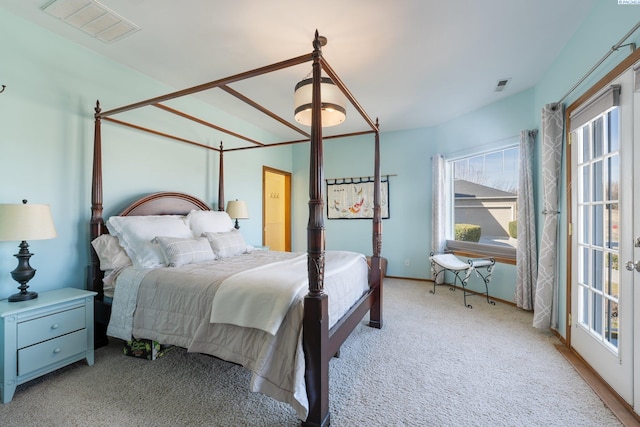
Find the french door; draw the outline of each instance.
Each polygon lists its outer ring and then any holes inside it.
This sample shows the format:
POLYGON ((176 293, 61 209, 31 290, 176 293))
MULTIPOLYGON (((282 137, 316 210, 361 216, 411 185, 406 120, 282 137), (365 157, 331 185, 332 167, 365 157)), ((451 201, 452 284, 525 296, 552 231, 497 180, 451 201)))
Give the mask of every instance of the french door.
MULTIPOLYGON (((602 378, 627 402, 639 411, 640 405, 634 405, 634 381, 640 395, 639 381, 634 379, 634 359, 640 356, 634 353, 634 331, 634 281, 640 282, 640 262, 636 273, 635 262, 640 259, 640 239, 637 246, 634 238, 640 236, 640 220, 634 221, 640 211, 639 197, 634 198, 634 187, 640 189, 640 170, 634 174, 634 164, 638 164, 639 150, 634 153, 633 140, 640 137, 640 126, 634 126, 634 122, 640 123, 640 95, 634 94, 634 71, 628 70, 575 110, 570 119, 571 169, 571 241, 572 245, 571 274, 571 345, 602 378)), ((635 327, 636 336, 640 327, 635 327)))

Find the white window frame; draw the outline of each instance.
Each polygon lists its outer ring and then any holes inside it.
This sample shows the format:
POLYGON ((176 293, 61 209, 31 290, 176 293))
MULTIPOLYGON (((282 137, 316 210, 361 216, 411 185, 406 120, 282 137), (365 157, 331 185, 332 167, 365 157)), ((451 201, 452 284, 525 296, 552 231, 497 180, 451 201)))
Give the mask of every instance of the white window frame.
POLYGON ((446 165, 445 169, 446 173, 446 180, 445 187, 447 208, 446 206, 447 232, 446 249, 463 256, 476 257, 491 257, 505 263, 515 264, 517 249, 512 247, 482 243, 459 241, 454 240, 455 208, 454 173, 453 166, 455 162, 462 159, 498 151, 514 148, 519 148, 519 143, 516 136, 513 141, 504 141, 497 143, 471 149, 445 156, 446 165))

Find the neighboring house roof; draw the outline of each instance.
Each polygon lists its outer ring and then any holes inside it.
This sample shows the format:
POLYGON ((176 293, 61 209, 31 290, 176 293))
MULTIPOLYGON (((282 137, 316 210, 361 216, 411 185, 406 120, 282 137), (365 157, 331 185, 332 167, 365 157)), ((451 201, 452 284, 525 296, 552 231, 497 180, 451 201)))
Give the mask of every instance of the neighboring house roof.
POLYGON ((454 184, 455 198, 507 198, 511 197, 516 198, 517 194, 501 190, 483 185, 460 179, 455 179, 454 184))

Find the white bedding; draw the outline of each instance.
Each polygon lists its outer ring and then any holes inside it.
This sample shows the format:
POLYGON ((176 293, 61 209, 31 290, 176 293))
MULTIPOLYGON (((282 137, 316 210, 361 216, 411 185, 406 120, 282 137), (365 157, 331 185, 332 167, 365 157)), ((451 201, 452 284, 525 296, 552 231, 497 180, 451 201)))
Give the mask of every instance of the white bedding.
MULTIPOLYGON (((251 389, 292 405, 302 420, 306 419, 308 407, 304 377, 305 368, 302 341, 303 302, 307 287, 306 272, 306 255, 294 254, 285 252, 258 251, 216 261, 173 268, 140 269, 130 267, 122 271, 117 280, 108 334, 126 340, 133 336, 185 347, 191 352, 206 353, 244 366, 252 371, 251 389), (258 328, 248 328, 224 323, 210 323, 216 294, 224 280, 231 279, 237 271, 249 269, 245 276, 251 276, 269 269, 266 265, 272 262, 288 263, 292 261, 299 277, 300 267, 304 267, 304 282, 302 287, 293 292, 294 297, 287 311, 278 315, 281 325, 275 335, 258 328)), ((361 254, 328 251, 326 257, 324 288, 329 300, 329 322, 331 327, 368 288, 368 269, 365 257, 361 254)))

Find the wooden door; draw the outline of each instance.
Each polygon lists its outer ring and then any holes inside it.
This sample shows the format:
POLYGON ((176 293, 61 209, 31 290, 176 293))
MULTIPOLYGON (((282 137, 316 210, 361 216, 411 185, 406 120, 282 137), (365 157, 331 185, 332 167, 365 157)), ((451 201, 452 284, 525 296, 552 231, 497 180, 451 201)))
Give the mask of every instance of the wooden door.
POLYGON ((263 245, 267 246, 270 250, 287 251, 291 251, 291 173, 263 166, 263 245))

